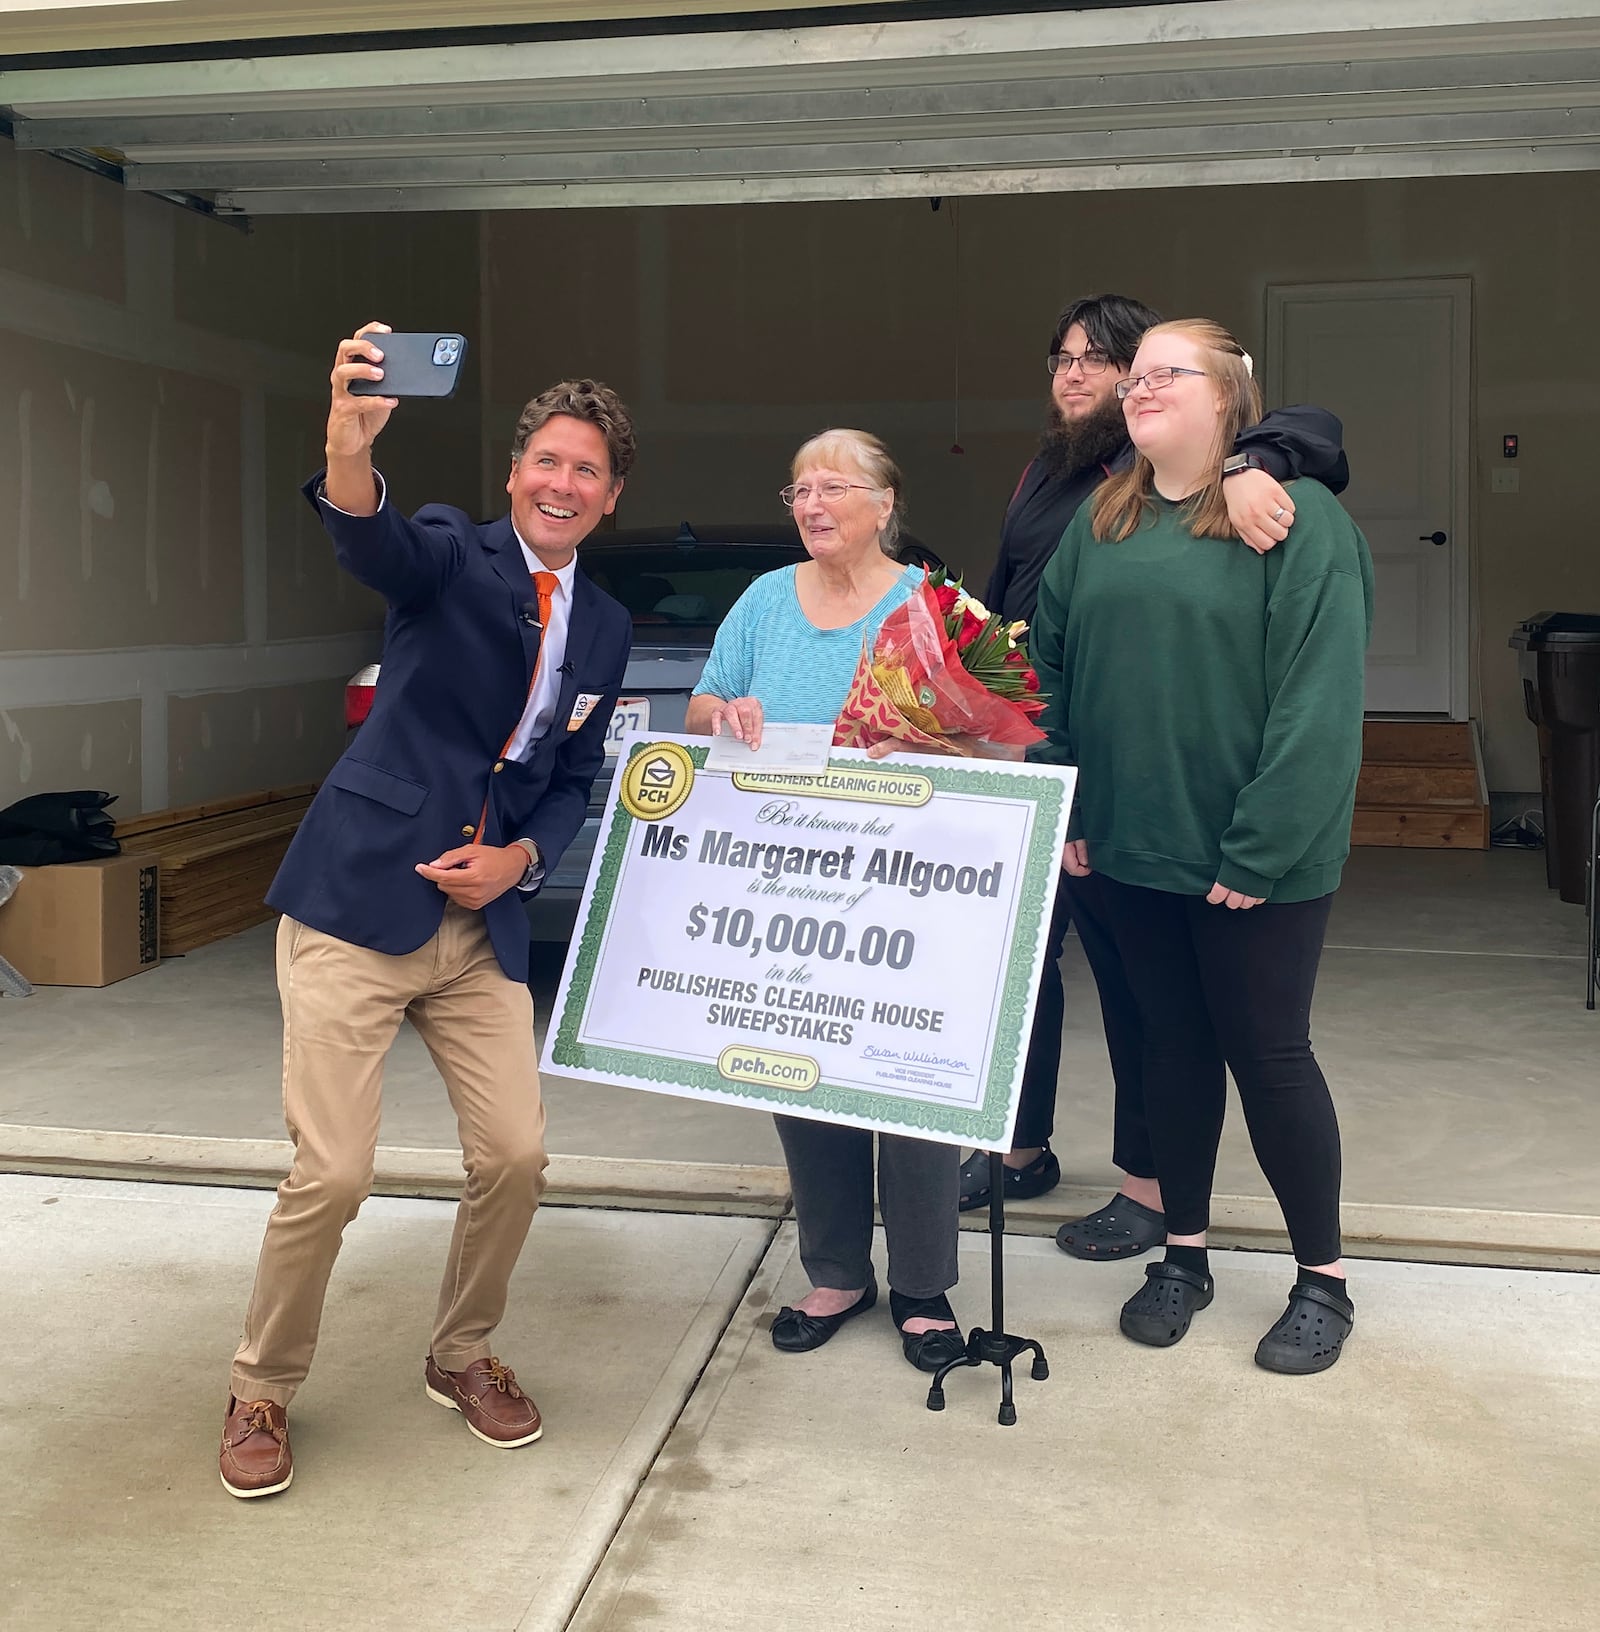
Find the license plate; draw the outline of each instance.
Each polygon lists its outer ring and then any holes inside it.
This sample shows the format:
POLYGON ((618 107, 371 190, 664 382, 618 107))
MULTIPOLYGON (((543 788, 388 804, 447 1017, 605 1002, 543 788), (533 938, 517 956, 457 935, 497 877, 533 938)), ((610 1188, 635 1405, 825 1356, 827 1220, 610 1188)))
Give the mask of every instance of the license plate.
POLYGON ((606 738, 605 751, 611 756, 619 753, 623 734, 630 731, 645 731, 649 729, 650 707, 649 698, 620 698, 611 718, 606 738))

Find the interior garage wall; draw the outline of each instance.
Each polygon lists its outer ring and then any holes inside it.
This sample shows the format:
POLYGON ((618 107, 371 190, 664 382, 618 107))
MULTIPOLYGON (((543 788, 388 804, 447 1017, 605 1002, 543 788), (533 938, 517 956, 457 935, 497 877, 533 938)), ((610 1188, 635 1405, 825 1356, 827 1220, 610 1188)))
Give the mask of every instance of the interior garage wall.
MULTIPOLYGON (((295 488, 320 464, 328 369, 337 338, 369 317, 421 325, 475 311, 479 296, 476 224, 454 217, 269 220, 248 235, 0 141, 0 806, 28 793, 71 787, 108 788, 124 814, 320 777, 343 744, 342 681, 376 653, 382 603, 336 570, 327 540, 295 488)), ((412 506, 432 497, 472 505, 479 489, 479 394, 472 378, 461 396, 422 415, 397 413, 382 447, 398 501, 412 506)))
POLYGON ((1584 480, 1596 431, 1593 379, 1600 368, 1600 338, 1588 307, 1600 250, 1600 177, 1534 176, 1006 197, 888 202, 490 215, 486 223, 485 334, 493 352, 487 384, 485 505, 495 502, 517 403, 561 373, 593 372, 621 389, 639 417, 642 454, 617 516, 621 525, 775 518, 790 453, 823 424, 854 423, 884 435, 907 472, 910 525, 981 586, 994 560, 999 519, 1041 424, 1048 386, 1043 361, 1055 314, 1068 296, 1112 289, 1139 295, 1170 315, 1214 315, 1262 355, 1268 285, 1468 274, 1475 287, 1472 710, 1484 726, 1490 785, 1499 791, 1537 788, 1536 750, 1505 637, 1518 619, 1546 607, 1600 608, 1600 552, 1591 543, 1584 480), (1488 482, 1505 431, 1521 436, 1520 493, 1491 494, 1488 482))

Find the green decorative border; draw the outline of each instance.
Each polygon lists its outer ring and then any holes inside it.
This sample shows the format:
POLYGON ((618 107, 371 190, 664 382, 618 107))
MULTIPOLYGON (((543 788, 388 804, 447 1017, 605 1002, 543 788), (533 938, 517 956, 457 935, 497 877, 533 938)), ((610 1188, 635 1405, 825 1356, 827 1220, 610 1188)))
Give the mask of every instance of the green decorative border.
MULTIPOLYGON (((599 872, 580 938, 567 1001, 550 1053, 558 1065, 747 1099, 778 1111, 808 1108, 865 1117, 915 1133, 939 1132, 990 1144, 1002 1137, 1012 1078, 1027 1042, 1023 1024, 1033 992, 1028 958, 1043 919, 1045 888, 1040 882, 1055 859, 1054 836, 1062 805, 1063 786, 1055 777, 1018 775, 972 768, 918 765, 937 791, 1034 800, 1035 820, 1025 867, 1027 882, 1017 903, 1015 932, 1001 992, 999 1020, 981 1105, 976 1111, 917 1102, 867 1089, 822 1083, 804 1092, 736 1083, 722 1076, 712 1065, 578 1042, 579 1017, 587 1011, 613 893, 636 821, 618 802, 614 805, 599 872)), ((708 747, 686 746, 697 770, 703 769, 708 747)), ((860 762, 829 760, 829 769, 860 770, 860 762)), ((653 745, 636 742, 629 757, 653 745)))

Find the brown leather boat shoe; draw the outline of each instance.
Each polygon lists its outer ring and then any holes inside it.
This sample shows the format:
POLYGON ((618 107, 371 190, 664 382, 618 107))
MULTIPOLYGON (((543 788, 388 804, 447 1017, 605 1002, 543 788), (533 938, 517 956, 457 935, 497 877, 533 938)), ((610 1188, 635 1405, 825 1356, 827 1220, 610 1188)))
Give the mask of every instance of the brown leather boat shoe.
POLYGON ((230 1394, 220 1450, 220 1476, 225 1489, 236 1498, 249 1499, 278 1493, 288 1488, 294 1474, 285 1409, 271 1401, 240 1402, 230 1394))
POLYGON ((460 1372, 445 1371, 430 1355, 426 1361, 425 1378, 427 1396, 438 1404, 462 1413, 471 1432, 483 1442, 499 1448, 514 1448, 540 1439, 543 1426, 535 1403, 522 1392, 511 1369, 495 1358, 476 1361, 460 1372))

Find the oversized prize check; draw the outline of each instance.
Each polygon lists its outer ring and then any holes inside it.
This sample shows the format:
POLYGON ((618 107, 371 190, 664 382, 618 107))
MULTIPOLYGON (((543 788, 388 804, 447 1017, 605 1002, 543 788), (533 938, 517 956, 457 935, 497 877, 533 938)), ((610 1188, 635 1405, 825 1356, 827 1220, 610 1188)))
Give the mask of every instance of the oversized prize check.
POLYGON ((990 1149, 1009 1149, 1076 772, 1052 767, 907 755, 873 762, 857 750, 836 750, 824 772, 707 772, 707 739, 629 734, 624 740, 545 1045, 542 1068, 568 1076, 990 1149))

